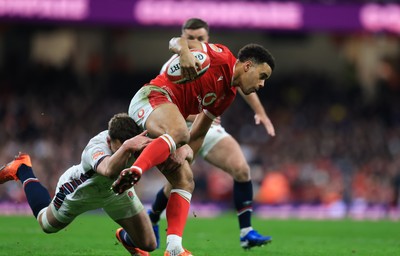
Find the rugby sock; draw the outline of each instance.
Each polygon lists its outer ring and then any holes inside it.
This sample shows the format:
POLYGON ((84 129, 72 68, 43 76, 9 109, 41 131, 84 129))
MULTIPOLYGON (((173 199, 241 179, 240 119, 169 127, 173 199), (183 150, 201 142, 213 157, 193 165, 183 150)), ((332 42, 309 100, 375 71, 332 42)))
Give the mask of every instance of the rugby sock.
POLYGON ((180 189, 172 189, 168 202, 166 210, 166 215, 168 227, 167 230, 167 235, 176 235, 182 237, 184 229, 188 215, 189 209, 190 207, 191 193, 180 189))
POLYGON ((233 195, 234 199, 234 204, 237 211, 238 218, 239 222, 239 225, 241 229, 246 228, 251 226, 252 201, 253 197, 253 192, 251 179, 250 181, 244 182, 240 182, 234 181, 233 195))
POLYGON ((28 203, 36 219, 40 211, 44 208, 48 206, 51 200, 48 190, 44 187, 41 184, 34 174, 32 168, 23 164, 18 168, 17 175, 23 186, 28 203))
POLYGON ((142 152, 137 159, 133 165, 134 166, 141 168, 143 173, 152 167, 156 166, 164 162, 169 156, 172 153, 176 150, 176 146, 174 141, 173 141, 172 137, 167 134, 164 134, 151 142, 142 152))
POLYGON ((126 245, 130 246, 131 247, 136 247, 136 246, 131 239, 127 232, 123 229, 122 230, 120 233, 120 237, 126 245))
POLYGON ((152 208, 149 214, 149 216, 153 224, 155 224, 159 222, 161 213, 165 210, 167 206, 168 200, 167 196, 164 194, 164 190, 162 187, 157 194, 154 203, 152 204, 152 208))
POLYGON ((182 237, 175 235, 168 235, 167 238, 167 246, 166 251, 168 251, 172 256, 178 255, 184 251, 182 244, 182 237))

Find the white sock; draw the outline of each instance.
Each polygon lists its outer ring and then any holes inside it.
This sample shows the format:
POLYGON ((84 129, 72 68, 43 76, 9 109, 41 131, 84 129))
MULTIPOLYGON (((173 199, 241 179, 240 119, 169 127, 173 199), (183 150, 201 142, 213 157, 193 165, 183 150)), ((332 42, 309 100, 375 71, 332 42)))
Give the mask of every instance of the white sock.
POLYGON ((176 256, 183 252, 184 252, 184 250, 182 246, 182 237, 180 237, 176 235, 168 235, 167 238, 167 246, 166 251, 168 251, 169 252, 171 256, 176 256))
POLYGON ((245 236, 252 230, 254 229, 250 226, 251 227, 243 228, 240 230, 240 237, 244 237, 245 236))

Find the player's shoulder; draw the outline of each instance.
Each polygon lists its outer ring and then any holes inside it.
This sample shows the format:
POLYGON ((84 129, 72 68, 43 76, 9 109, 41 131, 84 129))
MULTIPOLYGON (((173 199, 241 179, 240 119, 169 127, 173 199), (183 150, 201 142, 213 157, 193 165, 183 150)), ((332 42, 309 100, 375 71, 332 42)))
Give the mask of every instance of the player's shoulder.
POLYGON ((229 48, 226 46, 222 44, 214 43, 208 43, 208 48, 215 52, 220 52, 218 53, 226 52, 230 52, 229 48))
POLYGON ((82 162, 86 163, 92 167, 93 163, 97 162, 97 161, 105 156, 110 155, 112 154, 111 150, 108 145, 107 140, 108 134, 108 130, 106 130, 101 132, 95 136, 89 141, 82 154, 82 162))
POLYGON ((228 47, 222 44, 212 43, 208 43, 206 46, 208 55, 213 58, 217 57, 218 58, 230 58, 234 57, 234 56, 228 47))
POLYGON ((107 151, 109 147, 108 146, 107 140, 108 134, 108 130, 106 130, 101 132, 92 138, 90 140, 85 148, 83 154, 88 153, 94 150, 95 147, 97 149, 95 150, 107 151))
POLYGON ((108 130, 105 130, 101 132, 96 135, 91 139, 90 140, 88 144, 88 145, 93 144, 99 144, 106 143, 107 145, 108 130))

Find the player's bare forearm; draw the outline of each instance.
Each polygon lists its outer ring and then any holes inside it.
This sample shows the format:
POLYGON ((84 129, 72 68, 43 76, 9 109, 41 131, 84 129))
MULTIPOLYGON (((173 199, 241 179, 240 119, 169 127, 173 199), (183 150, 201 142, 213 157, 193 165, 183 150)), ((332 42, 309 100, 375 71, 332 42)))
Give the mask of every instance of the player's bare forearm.
POLYGON ((131 153, 128 149, 126 145, 122 145, 112 156, 108 156, 104 158, 104 159, 98 166, 96 172, 104 176, 111 178, 116 178, 119 174, 126 166, 127 161, 131 157, 131 153))
POLYGON ((255 122, 257 125, 262 124, 265 128, 267 132, 270 136, 275 136, 275 129, 264 108, 257 94, 256 93, 252 93, 248 95, 245 95, 240 89, 238 90, 240 94, 244 99, 249 106, 251 107, 255 114, 254 116, 255 122))
POLYGON ((240 88, 238 90, 240 94, 244 99, 249 106, 251 107, 255 114, 263 115, 264 113, 266 116, 266 112, 257 94, 256 93, 252 93, 248 95, 245 95, 240 88))
POLYGON ((99 164, 97 172, 107 177, 114 178, 118 176, 122 170, 127 167, 127 163, 133 154, 137 152, 141 152, 152 140, 144 135, 148 132, 145 131, 140 134, 130 139, 126 140, 116 152, 112 156, 105 159, 99 164))
POLYGON ((189 115, 186 119, 186 121, 191 122, 193 123, 196 117, 196 115, 189 115))
POLYGON ((204 141, 204 137, 202 138, 198 138, 195 140, 191 140, 188 144, 193 151, 194 158, 197 155, 204 141))
POLYGON ((263 124, 267 132, 270 136, 275 136, 275 129, 271 121, 265 113, 265 115, 261 115, 255 114, 254 118, 255 120, 256 125, 263 124))

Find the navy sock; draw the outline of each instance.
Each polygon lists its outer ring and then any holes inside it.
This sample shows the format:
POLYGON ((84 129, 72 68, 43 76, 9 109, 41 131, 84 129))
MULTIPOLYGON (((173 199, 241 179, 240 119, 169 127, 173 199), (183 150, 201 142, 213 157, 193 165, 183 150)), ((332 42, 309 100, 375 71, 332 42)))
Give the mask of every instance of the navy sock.
POLYGON ((120 233, 120 237, 126 245, 130 246, 131 247, 136 247, 136 246, 131 239, 127 232, 123 229, 120 233))
POLYGON ((37 217, 38 213, 44 208, 48 206, 51 200, 47 189, 42 186, 39 181, 35 176, 31 167, 30 167, 23 164, 18 168, 17 175, 24 187, 25 194, 31 209, 35 217, 37 217))
POLYGON ((158 223, 161 214, 166 208, 168 201, 168 199, 164 193, 163 188, 157 193, 154 203, 152 205, 152 210, 149 214, 150 220, 151 218, 152 223, 158 223))
POLYGON ((245 182, 240 182, 234 181, 233 195, 234 199, 234 204, 237 211, 240 229, 248 227, 252 226, 251 225, 252 202, 253 196, 253 192, 252 183, 251 181, 245 182))

